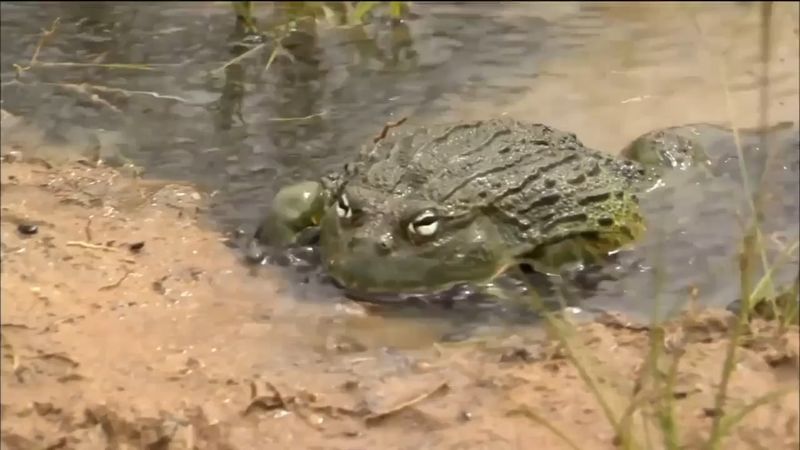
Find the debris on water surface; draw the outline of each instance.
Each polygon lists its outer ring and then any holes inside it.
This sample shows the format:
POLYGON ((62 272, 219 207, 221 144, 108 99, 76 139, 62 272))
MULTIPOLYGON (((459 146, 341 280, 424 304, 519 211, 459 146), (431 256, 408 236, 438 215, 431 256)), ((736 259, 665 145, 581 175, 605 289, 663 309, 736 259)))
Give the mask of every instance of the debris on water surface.
POLYGON ((373 140, 374 143, 377 143, 382 140, 387 136, 389 129, 397 127, 403 124, 407 119, 407 117, 404 117, 394 122, 387 122, 384 126, 382 130, 373 140))

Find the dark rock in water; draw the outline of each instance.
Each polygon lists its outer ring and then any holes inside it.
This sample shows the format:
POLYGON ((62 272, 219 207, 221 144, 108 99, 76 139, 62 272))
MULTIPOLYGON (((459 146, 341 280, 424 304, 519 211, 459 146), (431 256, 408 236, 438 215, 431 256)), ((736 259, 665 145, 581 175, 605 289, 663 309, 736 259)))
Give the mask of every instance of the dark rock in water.
MULTIPOLYGON (((244 249, 245 259, 248 263, 255 264, 262 264, 266 262, 267 258, 267 254, 264 248, 258 243, 256 239, 252 239, 246 244, 246 248, 244 249)), ((283 265, 280 261, 271 261, 276 264, 283 265)))

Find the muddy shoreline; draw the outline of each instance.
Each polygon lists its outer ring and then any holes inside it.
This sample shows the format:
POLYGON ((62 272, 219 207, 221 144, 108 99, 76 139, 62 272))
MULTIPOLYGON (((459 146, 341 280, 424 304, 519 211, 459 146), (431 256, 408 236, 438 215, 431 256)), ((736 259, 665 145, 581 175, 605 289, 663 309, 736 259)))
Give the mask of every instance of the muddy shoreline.
MULTIPOLYGON (((485 448, 570 448, 538 420, 542 417, 584 449, 615 449, 615 434, 598 403, 563 348, 545 333, 519 333, 503 339, 412 346, 407 349, 356 339, 342 331, 363 322, 378 330, 389 321, 342 303, 315 317, 286 313, 288 281, 267 269, 255 276, 223 242, 223 237, 202 225, 206 195, 186 185, 137 179, 112 168, 73 162, 54 165, 22 161, 5 148, 2 169, 2 448, 219 448, 223 449, 294 448, 338 449, 485 448)), ((727 403, 735 409, 779 388, 790 392, 754 410, 726 439, 725 448, 788 448, 800 445, 798 425, 798 328, 777 335, 775 323, 755 320, 742 341, 727 403)), ((706 310, 686 313, 666 326, 664 361, 682 355, 674 393, 680 439, 690 448, 698 448, 711 427, 714 400, 733 316, 724 311, 706 310)), ((601 387, 621 411, 637 389, 649 344, 647 328, 610 318, 578 326, 574 339, 601 387)))

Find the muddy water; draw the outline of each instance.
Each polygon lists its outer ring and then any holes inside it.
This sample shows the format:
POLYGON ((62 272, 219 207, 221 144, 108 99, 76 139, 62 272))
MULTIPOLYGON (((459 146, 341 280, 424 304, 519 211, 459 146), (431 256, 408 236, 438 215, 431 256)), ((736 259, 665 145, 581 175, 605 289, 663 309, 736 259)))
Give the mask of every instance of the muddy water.
MULTIPOLYGON (((2 4, 2 59, 3 109, 35 121, 54 142, 69 142, 81 152, 124 155, 145 168, 147 177, 188 181, 213 194, 210 217, 221 232, 240 226, 251 230, 275 189, 288 181, 311 177, 347 159, 359 144, 375 134, 387 120, 408 115, 416 121, 475 118, 503 114, 573 130, 590 146, 614 152, 638 135, 653 128, 700 121, 747 126, 758 124, 758 7, 751 4, 601 4, 597 3, 414 5, 415 16, 402 27, 375 25, 363 30, 319 25, 317 38, 297 38, 292 47, 295 61, 279 56, 266 71, 269 47, 225 68, 224 64, 239 53, 229 39, 234 25, 226 3, 164 3, 157 6, 108 3, 51 3, 47 7, 10 2, 2 4), (151 69, 47 66, 33 68, 16 80, 13 64, 26 64, 36 47, 40 32, 60 16, 57 32, 46 42, 38 56, 40 62, 144 63, 151 69)), ((581 304, 648 313, 658 277, 652 267, 666 267, 667 303, 682 303, 691 289, 699 285, 703 302, 719 305, 734 300, 732 256, 737 237, 736 212, 743 204, 737 193, 712 219, 701 215, 722 197, 706 197, 700 187, 676 192, 652 208, 662 214, 655 222, 663 224, 639 253, 623 255, 619 268, 622 281, 605 282, 594 293, 582 293, 581 304), (670 252, 656 251, 665 235, 681 245, 668 245, 670 252)), ((773 17, 769 122, 798 121, 798 6, 778 3, 773 17)), ((789 161, 777 177, 786 201, 773 228, 790 232, 782 241, 791 241, 798 219, 796 148, 789 144, 789 161)), ((423 336, 435 326, 415 318, 399 322, 397 334, 423 336)), ((336 292, 324 286, 298 286, 294 297, 327 299, 336 292)), ((288 301, 286 308, 324 316, 330 306, 311 307, 288 301)), ((741 192, 734 176, 709 190, 718 193, 741 192)), ((377 329, 393 331, 383 323, 377 329)))

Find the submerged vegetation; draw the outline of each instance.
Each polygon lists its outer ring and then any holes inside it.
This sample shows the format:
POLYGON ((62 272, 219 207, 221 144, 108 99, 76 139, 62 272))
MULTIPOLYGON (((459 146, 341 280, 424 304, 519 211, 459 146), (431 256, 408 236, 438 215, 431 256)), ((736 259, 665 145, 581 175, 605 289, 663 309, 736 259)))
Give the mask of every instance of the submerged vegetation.
MULTIPOLYGON (((286 14, 289 21, 312 19, 325 21, 330 25, 360 25, 384 5, 388 8, 390 17, 395 20, 400 20, 408 14, 409 7, 408 2, 377 2, 373 1, 351 2, 276 2, 275 7, 282 12, 286 14)), ((258 33, 257 21, 253 13, 253 2, 232 2, 237 21, 248 33, 258 33)))
MULTIPOLYGON (((231 37, 236 42, 231 51, 233 58, 217 69, 211 74, 225 73, 225 85, 220 101, 220 123, 224 129, 231 126, 234 114, 242 120, 240 112, 244 94, 244 73, 243 60, 271 48, 262 71, 267 71, 278 58, 285 58, 290 64, 298 61, 313 65, 317 64, 315 54, 319 52, 317 28, 320 24, 328 28, 343 28, 349 36, 348 40, 354 43, 360 58, 366 63, 376 61, 389 69, 408 63, 413 67, 416 63, 417 55, 414 50, 410 30, 403 20, 410 13, 409 2, 274 2, 263 24, 259 22, 253 2, 231 2, 235 16, 235 31, 231 37), (370 35, 364 24, 384 16, 391 18, 389 49, 380 49, 377 35, 370 35)), ((302 117, 284 117, 272 119, 278 121, 306 120, 325 114, 321 112, 302 117)))

